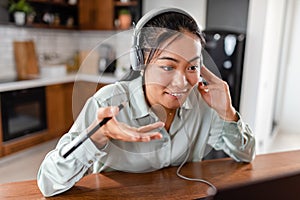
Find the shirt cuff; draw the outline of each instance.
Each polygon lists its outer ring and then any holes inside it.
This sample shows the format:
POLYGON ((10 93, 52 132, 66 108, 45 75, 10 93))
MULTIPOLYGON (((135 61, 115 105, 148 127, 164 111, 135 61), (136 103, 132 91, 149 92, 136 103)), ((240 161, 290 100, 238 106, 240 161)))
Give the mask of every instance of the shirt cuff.
POLYGON ((226 124, 224 127, 225 131, 229 137, 236 138, 233 140, 239 144, 240 144, 240 149, 243 150, 248 142, 248 139, 247 134, 251 134, 252 131, 250 129, 243 121, 240 114, 237 112, 236 111, 238 118, 239 118, 237 122, 225 122, 226 124), (232 135, 232 133, 239 133, 239 135, 232 135))
POLYGON ((94 143, 88 138, 80 147, 73 152, 75 157, 81 162, 88 167, 90 167, 94 162, 99 160, 103 157, 107 155, 107 153, 103 151, 106 147, 108 145, 104 145, 106 146, 100 150, 96 147, 94 143))

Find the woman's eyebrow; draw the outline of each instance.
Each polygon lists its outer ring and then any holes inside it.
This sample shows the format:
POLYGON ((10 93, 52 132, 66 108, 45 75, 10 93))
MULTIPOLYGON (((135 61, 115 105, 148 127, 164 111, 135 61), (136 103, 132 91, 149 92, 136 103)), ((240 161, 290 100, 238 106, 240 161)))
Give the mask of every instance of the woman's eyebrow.
POLYGON ((177 63, 179 63, 179 60, 178 60, 174 58, 165 56, 163 57, 159 57, 158 60, 169 60, 173 61, 177 63))
MULTIPOLYGON (((173 61, 177 63, 179 63, 179 60, 176 59, 172 57, 165 56, 163 57, 159 57, 158 60, 169 60, 173 61)), ((200 56, 197 56, 188 61, 189 62, 191 62, 195 60, 200 59, 200 56)))
POLYGON ((191 62, 198 59, 202 59, 201 58, 200 56, 197 56, 192 59, 187 62, 191 62))

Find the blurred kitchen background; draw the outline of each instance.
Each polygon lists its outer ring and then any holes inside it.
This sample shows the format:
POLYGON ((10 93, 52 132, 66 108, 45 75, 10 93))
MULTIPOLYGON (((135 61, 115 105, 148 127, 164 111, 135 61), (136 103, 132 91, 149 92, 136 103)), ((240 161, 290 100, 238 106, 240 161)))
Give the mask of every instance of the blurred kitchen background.
MULTIPOLYGON (((31 83, 36 86, 46 86, 46 98, 57 93, 58 89, 51 86, 63 83, 62 101, 66 101, 66 94, 72 95, 72 91, 75 81, 82 83, 77 87, 87 88, 82 82, 93 82, 94 91, 103 84, 108 84, 117 80, 129 69, 128 60, 132 23, 137 21, 143 14, 154 8, 164 6, 173 6, 185 9, 197 19, 205 33, 207 44, 204 54, 213 57, 214 63, 208 58, 204 62, 209 68, 215 63, 223 78, 230 86, 233 103, 243 116, 244 121, 249 123, 257 139, 257 154, 296 149, 300 149, 300 98, 298 94, 300 90, 297 77, 300 72, 298 64, 298 53, 300 29, 300 2, 296 0, 184 0, 95 0, 86 2, 82 0, 27 0, 35 10, 25 24, 16 24, 13 14, 8 11, 8 0, 0 0, 0 83, 1 96, 5 92, 20 89, 15 82, 23 73, 18 64, 23 62, 30 63, 29 57, 36 57, 36 61, 31 65, 36 67, 28 69, 34 79, 45 79, 49 81, 45 85, 27 80, 21 84, 31 83), (85 74, 90 76, 84 77, 74 76, 85 57, 89 56, 87 67, 80 69, 79 74, 85 74), (122 22, 121 13, 129 15, 130 24, 122 22), (73 83, 65 94, 65 83, 73 83), (32 51, 34 55, 24 53, 24 45, 27 53, 32 51), (52 80, 57 77, 61 77, 58 82, 52 80), (27 60, 18 61, 18 56, 27 60), (15 51, 19 44, 21 50, 15 51), (89 52, 97 52, 96 56, 89 52), (34 49, 28 49, 33 44, 34 49), (110 68, 105 68, 109 62, 110 68), (106 76, 108 81, 103 81, 106 76)), ((54 146, 62 130, 66 131, 68 127, 52 129, 53 121, 48 122, 47 127, 54 132, 51 137, 46 136, 39 140, 33 138, 31 145, 20 142, 23 136, 11 142, 4 140, 4 136, 0 136, 0 157, 0 170, 6 170, 5 165, 21 158, 28 157, 21 154, 33 155, 36 151, 40 157, 34 162, 39 164, 41 157, 54 146), (29 147, 36 146, 38 150, 34 150, 29 147), (19 149, 20 145, 25 147, 19 149)), ((46 113, 55 108, 47 105, 46 113)), ((2 128, 5 122, 2 114, 2 128)), ((26 86, 25 90, 34 86, 26 86)), ((73 121, 69 119, 68 126, 73 121)), ((64 111, 71 112, 72 108, 64 111)), ((58 117, 64 118, 65 114, 58 117)))

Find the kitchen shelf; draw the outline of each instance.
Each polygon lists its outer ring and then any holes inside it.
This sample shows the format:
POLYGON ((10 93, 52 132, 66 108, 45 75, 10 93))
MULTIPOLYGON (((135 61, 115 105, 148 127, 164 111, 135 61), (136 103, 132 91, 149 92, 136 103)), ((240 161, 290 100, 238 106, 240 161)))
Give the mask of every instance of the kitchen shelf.
POLYGON ((52 5, 66 7, 74 6, 74 7, 78 6, 76 4, 72 5, 73 4, 69 4, 65 1, 45 0, 27 0, 28 3, 38 3, 52 5))
MULTIPOLYGON (((35 10, 35 15, 32 23, 28 23, 28 22, 24 25, 19 27, 27 27, 53 29, 78 30, 119 30, 119 13, 121 9, 126 9, 131 13, 132 22, 137 22, 141 18, 142 14, 142 0, 129 0, 125 2, 118 0, 77 0, 75 4, 68 4, 69 0, 26 0, 35 10)), ((14 23, 13 15, 10 12, 8 25, 14 23)))
POLYGON ((138 2, 136 1, 120 2, 122 1, 115 1, 114 4, 116 6, 122 7, 125 6, 138 6, 138 2))
MULTIPOLYGON (((27 0, 28 3, 33 7, 35 12, 35 16, 33 22, 34 23, 26 23, 25 27, 45 28, 62 29, 78 29, 78 5, 76 4, 72 5, 67 3, 67 1, 63 0, 27 0)), ((11 20, 12 22, 12 18, 11 16, 11 20)))

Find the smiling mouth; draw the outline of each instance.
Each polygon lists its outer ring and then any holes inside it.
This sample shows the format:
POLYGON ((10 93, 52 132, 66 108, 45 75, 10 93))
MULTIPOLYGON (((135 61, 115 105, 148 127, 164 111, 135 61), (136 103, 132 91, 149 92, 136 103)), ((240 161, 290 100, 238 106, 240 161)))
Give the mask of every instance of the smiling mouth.
POLYGON ((186 95, 187 91, 184 91, 180 92, 171 92, 166 94, 168 94, 177 98, 180 98, 186 95))
POLYGON ((172 96, 178 97, 182 97, 183 95, 183 93, 171 93, 172 96))

